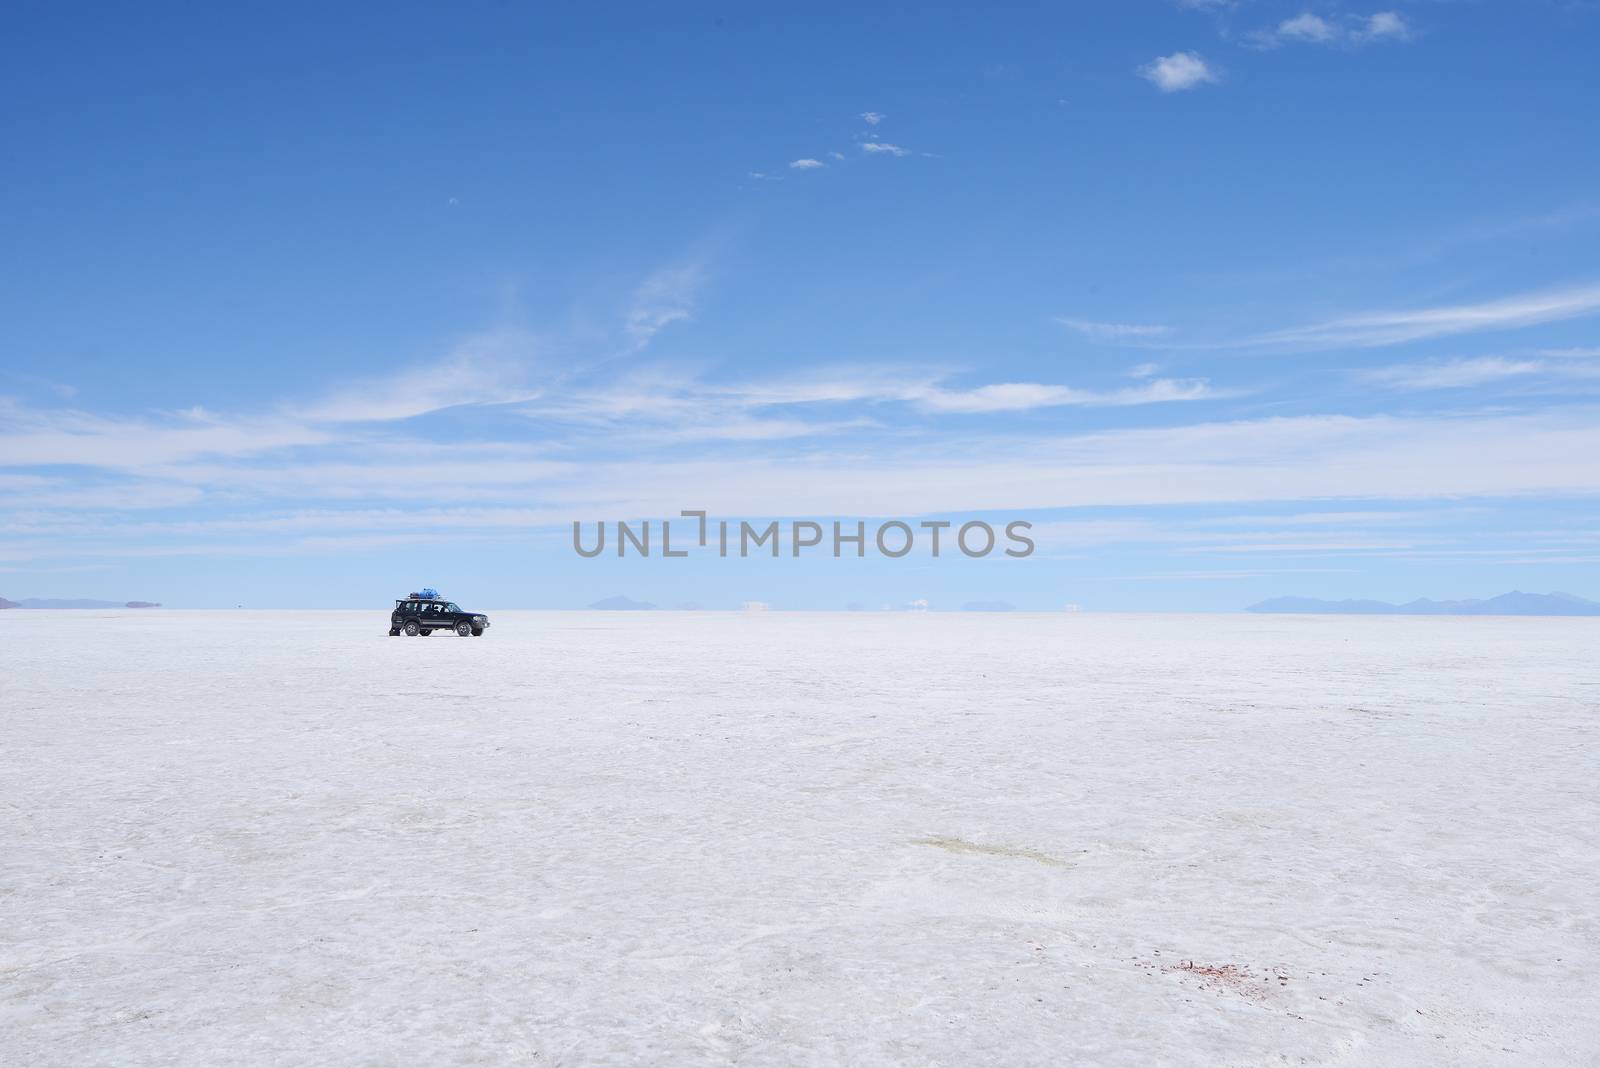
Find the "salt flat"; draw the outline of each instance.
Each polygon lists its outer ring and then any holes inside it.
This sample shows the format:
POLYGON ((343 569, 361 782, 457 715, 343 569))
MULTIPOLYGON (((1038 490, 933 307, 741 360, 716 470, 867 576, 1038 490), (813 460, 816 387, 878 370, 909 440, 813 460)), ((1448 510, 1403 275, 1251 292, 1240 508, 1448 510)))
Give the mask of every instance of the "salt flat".
POLYGON ((1600 620, 1123 616, 496 613, 485 638, 387 638, 383 606, 373 612, 0 612, 0 1065, 938 1064, 1596 1064, 1600 1047, 1600 620))

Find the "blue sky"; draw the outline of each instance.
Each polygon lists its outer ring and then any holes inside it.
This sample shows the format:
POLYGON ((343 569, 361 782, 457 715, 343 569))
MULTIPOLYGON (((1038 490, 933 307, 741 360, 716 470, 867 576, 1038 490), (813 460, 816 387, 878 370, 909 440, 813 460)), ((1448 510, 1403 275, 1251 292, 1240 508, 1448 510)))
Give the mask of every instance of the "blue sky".
POLYGON ((1001 600, 1029 609, 1230 610, 1278 593, 1389 598, 1487 596, 1516 588, 1600 596, 1600 137, 1600 8, 1577 2, 1149 3, 761 7, 738 5, 9 5, 0 29, 0 595, 152 598, 178 606, 374 606, 427 582, 475 606, 575 607, 617 592, 658 603, 826 608, 1001 600), (731 518, 980 517, 1034 521, 1039 551, 1030 559, 581 560, 570 549, 570 522, 671 516, 688 507, 731 518))

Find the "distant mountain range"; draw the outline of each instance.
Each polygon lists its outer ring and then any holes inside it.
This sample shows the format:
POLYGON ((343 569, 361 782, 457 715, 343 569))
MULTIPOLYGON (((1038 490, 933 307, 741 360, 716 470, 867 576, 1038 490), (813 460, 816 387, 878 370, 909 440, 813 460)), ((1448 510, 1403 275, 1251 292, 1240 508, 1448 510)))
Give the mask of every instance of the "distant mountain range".
POLYGON ((159 603, 140 601, 119 602, 82 599, 75 600, 28 598, 15 602, 0 597, 0 610, 9 609, 96 609, 119 608, 147 608, 160 607, 159 603))
POLYGON ((628 611, 647 610, 652 610, 657 607, 652 603, 633 600, 625 596, 618 595, 589 604, 588 608, 596 610, 628 611))
POLYGON ((1399 605, 1375 600, 1352 600, 1332 601, 1301 597, 1280 597, 1249 606, 1246 611, 1258 613, 1499 616, 1600 616, 1600 603, 1564 593, 1536 594, 1513 591, 1493 598, 1450 601, 1420 599, 1399 605))

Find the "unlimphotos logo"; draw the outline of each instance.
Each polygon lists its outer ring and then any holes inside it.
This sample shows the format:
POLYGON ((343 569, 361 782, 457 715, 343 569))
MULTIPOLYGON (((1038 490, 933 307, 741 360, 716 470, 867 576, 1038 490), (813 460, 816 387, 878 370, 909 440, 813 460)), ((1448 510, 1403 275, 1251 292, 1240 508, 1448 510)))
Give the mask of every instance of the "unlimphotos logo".
MULTIPOLYGON (((980 519, 959 523, 949 520, 883 520, 869 533, 867 521, 830 521, 829 525, 811 520, 770 521, 761 526, 745 520, 709 520, 706 510, 683 510, 679 517, 697 521, 697 529, 674 549, 672 520, 614 521, 612 543, 616 556, 683 558, 699 550, 713 549, 718 557, 782 556, 785 545, 789 558, 824 555, 831 546, 831 557, 866 556, 870 547, 883 557, 901 559, 923 543, 933 559, 953 546, 963 557, 984 558, 999 550, 1008 558, 1026 558, 1034 553, 1034 541, 1026 535, 1033 523, 1017 519, 1003 524, 1005 546, 1002 550, 995 526, 980 519), (652 541, 653 523, 660 539, 652 541)), ((607 521, 596 522, 592 539, 585 539, 582 521, 573 521, 572 545, 577 554, 586 558, 597 558, 607 551, 607 521)))

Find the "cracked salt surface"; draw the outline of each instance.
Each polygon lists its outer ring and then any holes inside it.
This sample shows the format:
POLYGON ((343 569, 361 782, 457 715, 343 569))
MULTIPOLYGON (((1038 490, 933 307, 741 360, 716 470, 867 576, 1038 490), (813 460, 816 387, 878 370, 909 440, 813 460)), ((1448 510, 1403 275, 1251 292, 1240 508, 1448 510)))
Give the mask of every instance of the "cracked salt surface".
POLYGON ((947 1064, 1593 1064, 1600 1055, 1600 821, 1597 620, 1111 616, 497 613, 486 638, 386 638, 384 613, 145 612, 0 612, 0 1065, 947 1064))

